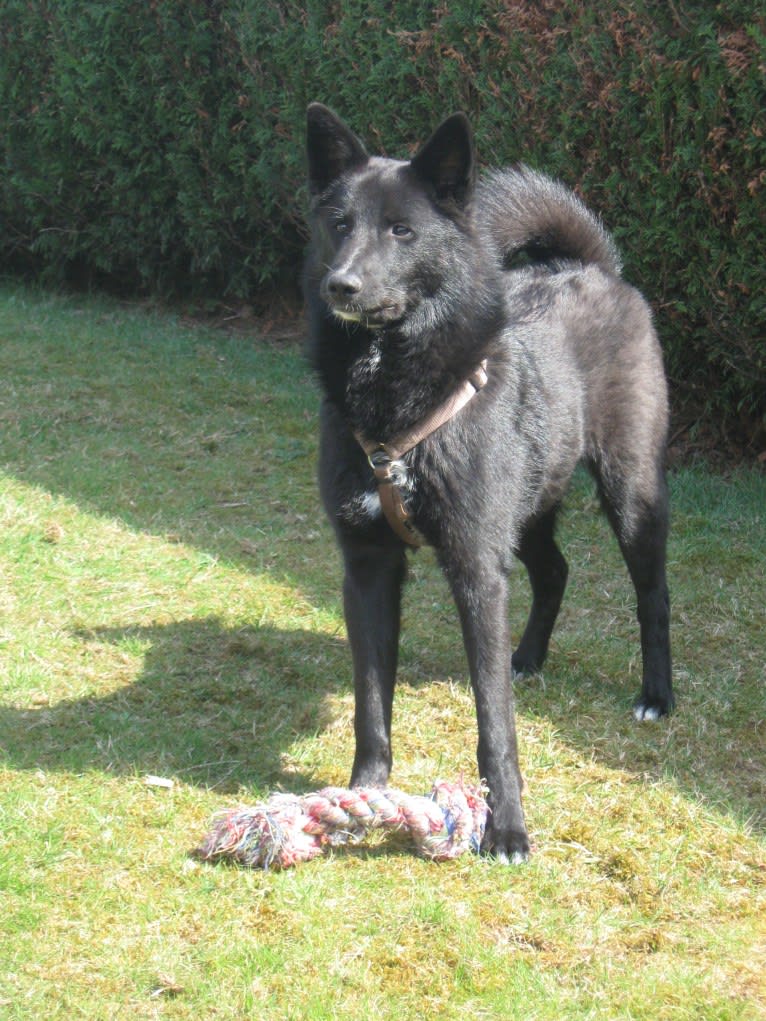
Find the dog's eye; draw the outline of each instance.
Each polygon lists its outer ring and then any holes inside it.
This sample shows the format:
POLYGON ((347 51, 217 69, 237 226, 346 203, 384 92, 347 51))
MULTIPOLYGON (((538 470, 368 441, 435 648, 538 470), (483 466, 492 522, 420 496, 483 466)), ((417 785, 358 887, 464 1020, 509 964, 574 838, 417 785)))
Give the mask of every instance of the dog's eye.
POLYGON ((402 238, 412 236, 413 232, 410 227, 403 223, 394 223, 391 228, 391 232, 395 237, 402 238))
POLYGON ((344 219, 334 221, 334 229, 339 233, 345 235, 351 233, 351 225, 349 221, 344 219))

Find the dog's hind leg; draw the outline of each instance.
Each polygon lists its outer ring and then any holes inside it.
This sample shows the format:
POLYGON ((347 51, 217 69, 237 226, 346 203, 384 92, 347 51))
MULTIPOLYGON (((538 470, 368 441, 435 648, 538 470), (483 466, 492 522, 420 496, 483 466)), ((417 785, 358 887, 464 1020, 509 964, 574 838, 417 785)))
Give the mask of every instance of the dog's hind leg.
POLYGON ((397 665, 400 618, 401 589, 406 569, 404 549, 399 541, 383 547, 346 540, 342 542, 345 567, 343 594, 345 618, 353 662, 355 697, 355 729, 356 748, 350 786, 366 786, 385 785, 392 763, 391 740, 391 715, 397 665))
POLYGON ((643 669, 641 695, 633 708, 636 720, 655 720, 671 711, 674 706, 671 671, 670 626, 670 603, 666 575, 666 549, 668 530, 668 507, 667 488, 663 470, 658 467, 651 495, 639 494, 629 483, 597 473, 597 479, 606 513, 616 534, 636 592, 638 618, 640 626, 643 669))
POLYGON ((533 600, 529 618, 519 645, 512 658, 513 671, 522 674, 531 674, 541 669, 546 657, 550 638, 560 607, 567 581, 568 565, 555 541, 555 521, 558 508, 554 507, 528 525, 523 534, 516 554, 526 568, 532 589, 533 600))

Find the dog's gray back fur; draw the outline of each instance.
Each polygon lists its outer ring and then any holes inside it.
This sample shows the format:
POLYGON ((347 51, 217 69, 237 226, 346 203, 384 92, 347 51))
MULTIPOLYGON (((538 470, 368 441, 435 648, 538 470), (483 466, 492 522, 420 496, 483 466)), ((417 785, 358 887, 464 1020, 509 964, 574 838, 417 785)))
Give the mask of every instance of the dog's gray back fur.
POLYGON ((523 485, 530 516, 537 516, 561 501, 576 463, 582 459, 602 480, 619 479, 633 491, 616 512, 626 537, 637 527, 641 507, 655 502, 660 482, 660 460, 667 428, 667 390, 660 349, 653 326, 650 309, 640 293, 621 278, 621 260, 615 243, 599 219, 566 186, 526 166, 490 172, 479 180, 472 206, 472 222, 478 244, 496 258, 506 305, 506 321, 501 349, 508 354, 506 385, 509 403, 506 422, 528 423, 528 441, 516 448, 516 458, 528 457, 527 472, 536 482, 523 485), (522 402, 520 372, 530 372, 536 381, 529 392, 538 396, 522 402))

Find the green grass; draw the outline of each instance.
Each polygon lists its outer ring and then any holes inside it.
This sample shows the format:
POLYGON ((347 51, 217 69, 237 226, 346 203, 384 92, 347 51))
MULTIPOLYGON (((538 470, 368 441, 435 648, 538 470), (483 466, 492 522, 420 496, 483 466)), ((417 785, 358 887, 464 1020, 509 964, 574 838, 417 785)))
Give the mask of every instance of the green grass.
MULTIPOLYGON (((442 866, 415 859, 398 840, 340 851, 292 871, 266 874, 201 864, 189 855, 214 812, 280 788, 299 792, 346 780, 352 756, 350 669, 339 602, 339 564, 315 491, 317 393, 296 347, 229 336, 105 301, 47 296, 6 283, 0 293, 0 1019, 451 1019, 750 1019, 766 1017, 766 713, 764 601, 766 479, 752 470, 719 477, 697 467, 678 471, 671 479, 675 520, 670 552, 678 713, 657 725, 635 726, 629 712, 640 672, 632 592, 586 478, 578 477, 561 531, 572 580, 545 674, 517 686, 527 813, 536 852, 528 867, 513 869, 473 857, 442 866), (170 789, 145 784, 148 773, 170 778, 170 789)), ((475 777, 475 722, 455 613, 430 552, 415 556, 406 596, 400 685, 395 712, 395 785, 419 793, 438 775, 475 777)), ((520 571, 513 580, 512 621, 518 635, 529 600, 520 571)))

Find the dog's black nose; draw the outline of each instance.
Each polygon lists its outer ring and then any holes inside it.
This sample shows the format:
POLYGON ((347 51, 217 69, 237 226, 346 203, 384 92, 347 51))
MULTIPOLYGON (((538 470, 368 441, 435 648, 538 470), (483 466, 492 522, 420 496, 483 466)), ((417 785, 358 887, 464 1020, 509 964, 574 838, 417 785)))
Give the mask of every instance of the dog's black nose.
POLYGON ((340 299, 349 299, 359 294, 362 288, 362 281, 357 275, 351 272, 335 271, 326 279, 326 287, 328 292, 332 297, 340 299))

